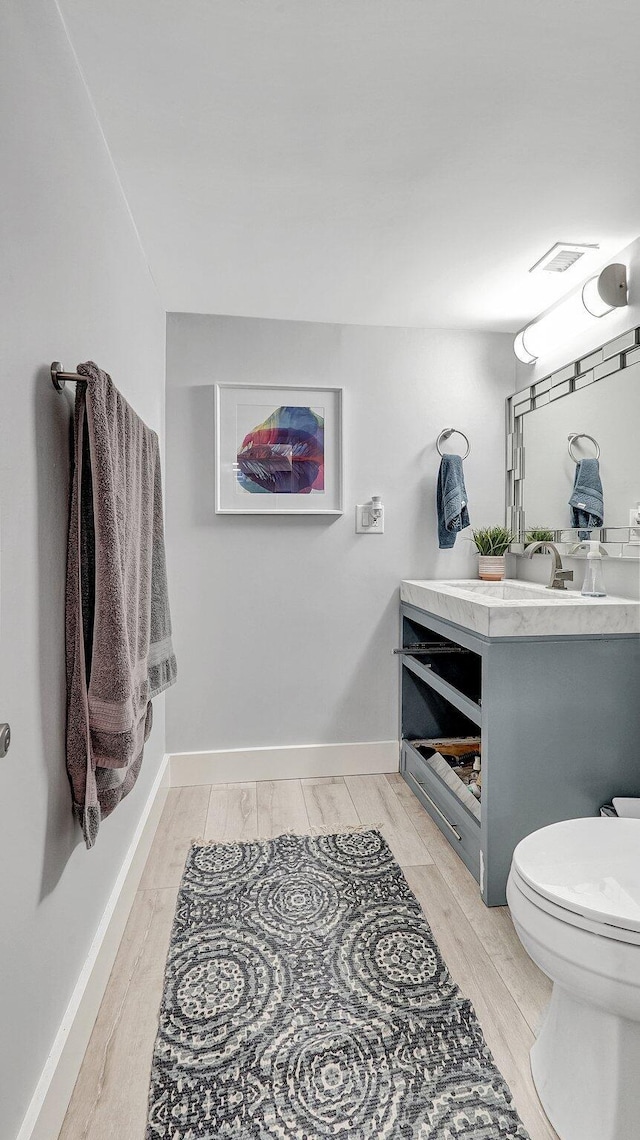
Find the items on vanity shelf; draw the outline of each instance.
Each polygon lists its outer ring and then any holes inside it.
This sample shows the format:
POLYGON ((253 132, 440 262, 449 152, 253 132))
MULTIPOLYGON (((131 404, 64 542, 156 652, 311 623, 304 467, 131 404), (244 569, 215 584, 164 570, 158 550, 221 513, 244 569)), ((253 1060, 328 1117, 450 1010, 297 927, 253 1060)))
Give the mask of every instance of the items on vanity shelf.
POLYGON ((473 759, 471 765, 467 765, 463 768, 453 768, 454 773, 467 784, 471 792, 477 799, 481 799, 482 791, 482 776, 481 759, 480 755, 476 755, 473 759))
POLYGON ((473 531, 473 540, 479 553, 478 566, 478 574, 480 579, 487 581, 501 581, 505 578, 506 570, 505 555, 515 538, 514 534, 502 526, 494 526, 473 531))
POLYGON ((94 845, 100 823, 133 787, 141 767, 144 746, 153 725, 151 699, 176 681, 176 663, 172 648, 165 559, 159 446, 156 433, 146 426, 115 387, 110 377, 90 361, 78 366, 75 408, 75 445, 68 543, 66 599, 67 705, 66 757, 74 810, 88 848, 94 845))
POLYGON ((597 540, 589 540, 578 543, 572 548, 571 553, 575 553, 579 549, 587 549, 584 579, 581 591, 581 595, 585 597, 606 597, 606 592, 602 564, 602 555, 607 553, 597 540))
POLYGON ((450 788, 458 799, 478 821, 481 817, 481 806, 478 798, 473 792, 469 783, 461 778, 458 772, 454 770, 443 756, 436 752, 426 758, 427 767, 433 772, 437 774, 446 786, 450 788))
POLYGON ((464 480, 463 463, 470 451, 470 445, 466 435, 454 428, 446 428, 440 433, 436 442, 436 448, 441 457, 438 475, 436 500, 437 512, 439 549, 448 549, 454 546, 458 532, 469 526, 468 499, 464 480), (464 456, 441 452, 441 441, 448 439, 453 434, 459 434, 465 439, 467 447, 464 456))
POLYGON ((438 739, 412 739, 411 743, 417 752, 426 759, 428 764, 443 777, 445 781, 460 798, 469 805, 474 814, 479 815, 479 807, 469 802, 467 789, 477 800, 481 800, 481 741, 479 737, 454 738, 438 739))
POLYGON ((415 739, 411 742, 417 747, 431 748, 444 756, 460 761, 469 756, 480 754, 481 748, 481 741, 479 735, 469 737, 452 737, 415 739))

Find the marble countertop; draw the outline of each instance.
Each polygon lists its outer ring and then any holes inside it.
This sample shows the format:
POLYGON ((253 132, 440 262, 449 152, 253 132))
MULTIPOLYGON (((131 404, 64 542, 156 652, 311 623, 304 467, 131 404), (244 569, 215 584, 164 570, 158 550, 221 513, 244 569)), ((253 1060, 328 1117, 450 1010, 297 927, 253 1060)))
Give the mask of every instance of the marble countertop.
POLYGON ((401 582, 401 600, 458 625, 467 630, 490 637, 509 637, 619 635, 640 634, 640 602, 621 597, 583 598, 578 590, 552 591, 538 585, 516 580, 490 584, 472 580, 406 580, 401 582), (494 595, 480 592, 489 585, 494 595))

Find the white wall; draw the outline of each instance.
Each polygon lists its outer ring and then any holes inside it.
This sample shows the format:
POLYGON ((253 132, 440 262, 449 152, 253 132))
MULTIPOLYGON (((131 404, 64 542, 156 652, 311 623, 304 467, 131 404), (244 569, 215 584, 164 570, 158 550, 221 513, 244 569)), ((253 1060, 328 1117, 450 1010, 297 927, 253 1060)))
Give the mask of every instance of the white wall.
POLYGON ((48 378, 48 363, 55 357, 71 368, 90 356, 106 369, 143 417, 162 434, 164 413, 164 316, 55 4, 47 0, 4 0, 0 15, 0 153, 2 169, 0 308, 3 326, 0 380, 2 396, 0 562, 0 719, 10 721, 14 739, 8 756, 0 762, 0 1020, 0 1136, 10 1140, 18 1131, 164 752, 164 700, 156 701, 155 722, 138 785, 103 827, 96 848, 87 853, 73 820, 64 757, 64 590, 71 395, 56 395, 48 378))
POLYGON ((397 659, 390 653, 398 638, 398 585, 402 578, 461 576, 476 573, 471 542, 459 538, 453 551, 438 551, 435 520, 436 435, 451 423, 467 431, 473 447, 465 470, 473 525, 504 520, 504 398, 512 391, 515 372, 511 341, 507 335, 317 324, 172 314, 167 325, 167 517, 170 578, 176 586, 173 613, 176 648, 181 664, 181 683, 167 696, 167 744, 169 751, 396 739, 397 735, 397 659), (224 516, 214 514, 213 386, 218 381, 344 386, 345 411, 345 514, 341 518, 224 516), (354 534, 354 503, 367 501, 372 494, 382 494, 387 509, 384 536, 354 534))
MULTIPOLYGON (((588 317, 577 300, 581 287, 569 295, 569 314, 577 315, 575 326, 568 319, 563 325, 562 333, 549 343, 549 349, 532 367, 517 361, 516 390, 520 390, 567 364, 571 363, 628 330, 640 325, 640 237, 608 261, 624 263, 627 267, 629 287, 629 305, 599 318, 588 317)), ((605 580, 608 593, 640 599, 640 562, 636 559, 611 559, 604 562, 605 580)), ((531 560, 519 557, 514 562, 517 576, 533 581, 547 581, 549 569, 549 558, 531 560)), ((613 427, 619 414, 619 405, 606 399, 608 379, 604 378, 595 388, 602 386, 601 422, 613 427)), ((563 563, 574 572, 574 588, 581 589, 584 574, 584 559, 563 557, 563 563)), ((616 518, 611 525, 626 525, 623 521, 616 518)), ((607 500, 607 487, 605 483, 605 505, 607 500)))

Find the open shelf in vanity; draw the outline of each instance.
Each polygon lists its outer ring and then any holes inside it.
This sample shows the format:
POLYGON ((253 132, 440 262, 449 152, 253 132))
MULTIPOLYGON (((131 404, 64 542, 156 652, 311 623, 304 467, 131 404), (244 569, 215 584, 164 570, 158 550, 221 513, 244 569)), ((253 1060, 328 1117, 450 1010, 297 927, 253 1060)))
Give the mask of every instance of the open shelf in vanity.
POLYGON ((640 795, 640 764, 637 759, 637 714, 620 715, 620 710, 636 708, 640 673, 639 638, 626 635, 491 637, 469 630, 405 601, 401 605, 401 775, 478 882, 486 905, 503 905, 512 852, 518 841, 533 830, 562 819, 593 815, 614 795, 640 795), (482 773, 482 801, 475 807, 450 778, 430 765, 430 749, 419 746, 418 741, 453 737, 481 739, 482 773))
POLYGON ((401 774, 478 880, 480 876, 481 809, 479 803, 475 813, 455 790, 429 762, 430 753, 435 751, 416 744, 424 739, 479 738, 481 726, 482 657, 467 644, 454 639, 433 621, 425 625, 426 616, 412 607, 403 605, 401 619, 402 652, 401 689, 402 726, 401 774), (411 652, 412 646, 422 646, 415 655, 411 652))

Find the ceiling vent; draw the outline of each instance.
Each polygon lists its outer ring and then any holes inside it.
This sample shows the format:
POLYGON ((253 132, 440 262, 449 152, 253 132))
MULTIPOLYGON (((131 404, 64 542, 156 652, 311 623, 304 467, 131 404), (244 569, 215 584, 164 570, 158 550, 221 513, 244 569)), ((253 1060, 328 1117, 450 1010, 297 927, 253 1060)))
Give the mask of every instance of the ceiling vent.
POLYGON ((564 242, 557 242, 528 270, 532 272, 542 270, 555 273, 563 273, 573 266, 584 254, 599 248, 598 244, 579 244, 564 242))

